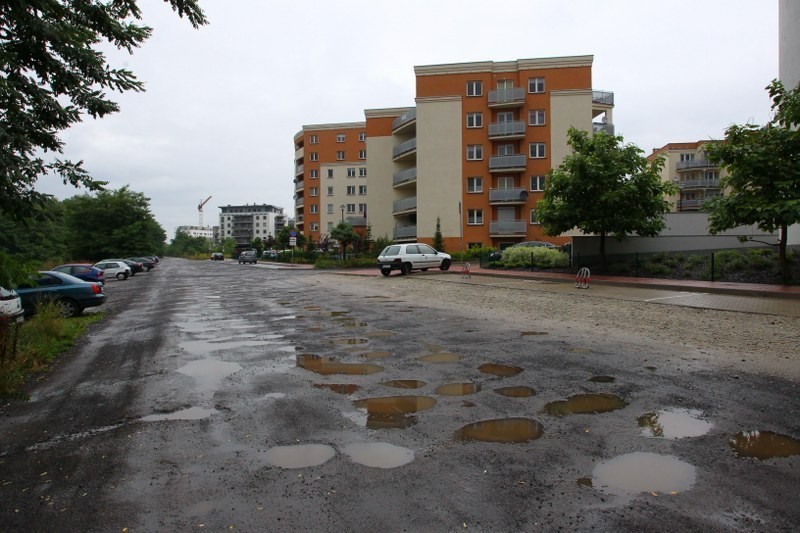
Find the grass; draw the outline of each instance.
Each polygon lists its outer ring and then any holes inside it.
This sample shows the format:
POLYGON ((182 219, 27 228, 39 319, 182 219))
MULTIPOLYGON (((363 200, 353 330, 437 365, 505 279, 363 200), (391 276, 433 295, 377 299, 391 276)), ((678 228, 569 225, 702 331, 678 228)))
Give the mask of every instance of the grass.
POLYGON ((17 349, 16 356, 12 358, 11 339, 15 325, 0 329, 0 347, 5 346, 5 353, 0 354, 0 398, 9 398, 26 399, 17 391, 32 376, 47 369, 50 363, 74 345, 75 341, 84 334, 88 326, 103 319, 103 313, 99 312, 66 319, 59 316, 57 307, 51 303, 39 308, 36 314, 21 324, 18 330, 17 349))

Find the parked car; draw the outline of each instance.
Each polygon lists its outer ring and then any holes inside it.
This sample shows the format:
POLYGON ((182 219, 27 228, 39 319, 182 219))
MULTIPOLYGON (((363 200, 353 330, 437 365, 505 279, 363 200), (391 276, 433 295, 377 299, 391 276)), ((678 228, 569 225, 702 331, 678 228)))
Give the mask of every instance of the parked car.
POLYGON ((131 269, 125 262, 117 260, 105 260, 92 265, 96 268, 103 270, 105 278, 114 277, 119 280, 126 280, 131 274, 131 269))
POLYGON ((102 262, 113 262, 111 261, 121 262, 125 264, 129 267, 130 271, 129 276, 134 276, 136 273, 144 271, 143 264, 139 262, 126 259, 113 258, 111 259, 103 259, 102 262))
POLYGON ((32 275, 29 284, 15 288, 21 299, 25 315, 35 314, 37 304, 48 301, 58 304, 61 316, 68 317, 76 316, 81 313, 87 308, 102 305, 106 298, 102 285, 96 283, 84 281, 71 275, 53 271, 41 271, 36 275, 32 275))
POLYGON ((214 261, 224 261, 224 257, 223 253, 217 252, 214 253, 213 252, 210 259, 214 261))
MULTIPOLYGON (((551 243, 544 241, 525 241, 523 242, 517 243, 505 249, 506 250, 513 248, 526 247, 535 247, 558 248, 557 246, 551 243)), ((502 258, 504 250, 499 250, 491 253, 488 257, 489 261, 500 261, 502 258)))
POLYGON ((256 264, 257 262, 257 250, 247 250, 240 253, 238 260, 239 264, 247 263, 251 263, 256 264))
POLYGON ((12 289, 7 289, 3 287, 0 287, 0 317, 6 319, 18 317, 23 314, 23 309, 20 296, 12 289))
POLYGON ((141 263, 143 268, 145 272, 148 272, 154 268, 158 264, 152 258, 146 257, 132 257, 130 258, 126 258, 127 261, 131 261, 141 263))
POLYGON ((452 260, 449 254, 437 251, 432 247, 424 243, 393 244, 384 248, 377 258, 377 262, 383 275, 388 276, 392 270, 399 270, 404 276, 414 270, 426 271, 430 268, 438 268, 443 271, 449 270, 452 260))
POLYGON ((53 268, 52 271, 60 272, 71 275, 83 280, 103 284, 105 281, 104 271, 89 264, 65 264, 53 268))
POLYGON ((278 253, 274 250, 264 250, 262 254, 262 258, 275 259, 277 259, 278 255, 278 253))

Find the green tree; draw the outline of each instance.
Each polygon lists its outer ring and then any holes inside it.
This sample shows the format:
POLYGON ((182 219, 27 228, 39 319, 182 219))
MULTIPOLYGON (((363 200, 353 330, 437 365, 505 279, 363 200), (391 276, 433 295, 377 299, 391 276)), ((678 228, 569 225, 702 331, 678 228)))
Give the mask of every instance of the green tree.
POLYGON ((236 250, 236 240, 232 237, 226 237, 222 239, 222 254, 227 258, 233 258, 236 250))
POLYGON ((443 252, 445 251, 445 246, 443 236, 442 236, 440 219, 441 218, 437 217, 434 235, 433 240, 433 247, 437 250, 443 252))
POLYGON ((664 214, 671 209, 665 196, 674 192, 674 186, 661 180, 660 175, 663 160, 648 161, 639 148, 631 144, 623 145, 623 138, 601 132, 591 135, 587 132, 570 128, 567 139, 572 151, 557 168, 551 171, 543 199, 537 206, 537 217, 547 235, 555 236, 575 228, 600 237, 600 252, 604 265, 606 237, 611 236, 624 241, 631 232, 645 237, 658 235, 665 226, 664 214))
POLYGON ((261 257, 262 253, 264 249, 264 243, 261 238, 262 237, 257 237, 251 241, 251 248, 257 251, 258 257, 261 257))
MULTIPOLYGON (((59 133, 88 116, 96 119, 119 110, 118 105, 107 97, 106 91, 141 91, 145 88, 130 70, 110 67, 102 50, 109 45, 133 53, 151 34, 152 28, 139 24, 141 13, 136 0, 5 0, 0 7, 0 110, 0 209, 13 219, 24 219, 35 206, 44 206, 48 197, 33 187, 40 176, 50 173, 60 176, 64 182, 94 191, 102 189, 105 183, 92 178, 79 162, 45 158, 44 153, 63 154, 63 144, 59 133)), ((174 10, 196 27, 208 23, 196 0, 168 0, 174 10)))
POLYGON ((0 211, 0 250, 22 260, 32 260, 40 263, 46 260, 60 261, 67 257, 68 246, 64 224, 62 203, 52 198, 47 198, 42 207, 34 208, 30 213, 28 218, 21 220, 15 220, 0 211))
POLYGON ((177 231, 173 239, 167 248, 167 254, 176 257, 194 257, 207 253, 209 249, 209 239, 198 236, 192 236, 183 231, 177 231))
POLYGON ((357 233, 354 231, 353 226, 343 221, 331 229, 331 238, 339 241, 342 248, 342 258, 344 258, 346 254, 346 249, 349 244, 355 241, 358 237, 357 233))
POLYGON ((721 180, 723 194, 704 203, 702 208, 709 213, 709 231, 713 234, 738 226, 755 224, 760 229, 768 232, 781 231, 778 244, 782 278, 785 283, 791 281, 791 272, 786 252, 789 225, 800 223, 800 85, 788 92, 780 81, 774 80, 767 88, 772 99, 773 119, 762 127, 751 125, 732 125, 726 130, 725 141, 710 143, 705 147, 709 159, 727 170, 727 176, 721 180))
POLYGON ((104 257, 125 257, 158 253, 163 249, 166 235, 163 229, 155 220, 149 208, 149 199, 141 193, 130 191, 127 186, 115 191, 98 191, 95 195, 85 194, 64 200, 64 220, 71 256, 86 259, 100 259, 104 257))
POLYGON ((287 226, 282 227, 276 237, 277 244, 283 249, 287 249, 290 248, 290 239, 292 230, 296 232, 296 247, 301 248, 305 245, 305 236, 298 231, 295 226, 287 226))

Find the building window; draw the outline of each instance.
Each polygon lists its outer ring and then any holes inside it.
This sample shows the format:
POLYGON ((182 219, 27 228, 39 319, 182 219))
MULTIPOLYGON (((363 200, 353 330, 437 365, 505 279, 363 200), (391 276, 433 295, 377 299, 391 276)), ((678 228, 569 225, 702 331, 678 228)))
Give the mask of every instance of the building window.
POLYGON ((367 175, 367 171, 366 167, 360 167, 359 170, 359 177, 366 177, 367 175))
POLYGON ((352 186, 347 186, 346 190, 346 194, 349 195, 355 195, 356 191, 356 187, 354 185, 352 186))
POLYGON ((530 143, 529 148, 529 157, 532 159, 538 159, 546 157, 546 152, 545 143, 530 143))
POLYGON ((366 159, 366 154, 367 154, 366 150, 362 149, 363 150, 359 150, 359 154, 358 155, 359 159, 364 160, 366 159))
POLYGON ((482 96, 482 81, 468 81, 466 87, 466 95, 474 97, 477 96, 482 96))
POLYGON ((311 231, 315 231, 313 232, 319 231, 319 227, 318 223, 314 222, 315 223, 311 223, 311 231))
POLYGON ((467 193, 483 193, 482 184, 482 177, 467 177, 467 193))
POLYGON ((327 204, 327 213, 329 214, 333 214, 334 212, 334 208, 333 204, 327 204))
POLYGON ((536 110, 529 110, 529 117, 528 124, 531 126, 540 126, 545 125, 545 110, 540 109, 536 110))
POLYGON ((705 171, 704 174, 704 179, 709 180, 716 180, 719 178, 718 173, 717 171, 705 171))
POLYGON ((693 153, 683 153, 681 154, 680 155, 680 160, 681 162, 688 161, 694 161, 695 159, 695 154, 693 153))
POLYGON ((541 77, 537 78, 528 78, 528 93, 545 93, 545 79, 541 77))
POLYGON ((345 158, 345 151, 337 151, 336 154, 336 159, 339 160, 344 160, 345 158))
POLYGON ((358 212, 363 215, 361 216, 366 216, 367 208, 367 204, 365 203, 361 203, 359 204, 358 205, 358 212))
POLYGON ((344 143, 346 140, 346 135, 342 133, 338 133, 336 137, 336 142, 339 143, 344 143))
POLYGON ((311 187, 310 190, 310 196, 318 196, 318 188, 316 187, 311 187))
POLYGON ((482 145, 467 145, 467 160, 483 160, 483 149, 482 145))
POLYGON ((482 128, 482 112, 471 112, 467 114, 466 118, 467 120, 467 128, 482 128))
POLYGON ((310 144, 318 144, 318 136, 316 135, 311 135, 310 138, 310 144))
POLYGON ((334 194, 334 187, 332 186, 328 186, 327 189, 327 195, 329 196, 333 196, 334 194))
POLYGON ((333 169, 327 169, 327 176, 328 178, 332 178, 334 177, 334 173, 333 169))
POLYGON ((365 185, 359 185, 358 192, 359 195, 366 195, 367 193, 367 186, 365 185))
POLYGON ((317 169, 313 169, 311 170, 310 171, 310 178, 315 179, 319 177, 319 172, 317 169))
POLYGON ((310 161, 318 161, 318 153, 316 152, 310 152, 310 161))
POLYGON ((358 140, 363 142, 366 141, 366 133, 364 132, 359 132, 358 136, 358 140))
POLYGON ((311 214, 315 214, 318 213, 318 207, 316 204, 312 204, 310 207, 310 212, 311 214))
POLYGON ((350 214, 355 214, 356 204, 352 203, 354 204, 347 204, 347 213, 350 214))
POLYGON ((349 168, 347 168, 347 177, 354 177, 356 176, 356 172, 355 168, 351 167, 349 168))
POLYGON ((327 224, 327 229, 329 233, 333 228, 333 222, 329 221, 327 224))
POLYGON ((533 208, 530 211, 530 224, 534 225, 538 225, 539 223, 537 216, 536 210, 537 209, 533 208))
POLYGON ((468 209, 468 216, 467 225, 483 225, 483 209, 468 209))
POLYGON ((538 176, 530 176, 530 191, 545 191, 546 177, 547 176, 542 175, 538 176))

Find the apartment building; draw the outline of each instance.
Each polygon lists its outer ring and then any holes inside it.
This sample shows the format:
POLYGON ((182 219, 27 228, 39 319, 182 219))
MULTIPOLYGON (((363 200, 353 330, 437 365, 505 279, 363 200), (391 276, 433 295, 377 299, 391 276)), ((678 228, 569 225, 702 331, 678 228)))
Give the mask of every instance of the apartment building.
POLYGON ((346 221, 362 234, 367 224, 367 169, 366 126, 364 122, 340 123, 307 125, 294 136, 295 152, 295 225, 304 235, 316 242, 330 233, 334 226, 341 221, 346 221))
POLYGON ((264 240, 275 236, 286 225, 286 219, 283 208, 267 204, 254 204, 250 205, 236 205, 220 206, 219 229, 219 239, 232 238, 236 240, 236 248, 240 250, 249 249, 253 240, 258 237, 264 240))
POLYGON ((709 141, 705 140, 696 142, 680 143, 671 143, 653 151, 647 158, 651 160, 660 157, 664 158, 664 165, 662 169, 662 180, 674 183, 678 188, 677 194, 668 198, 673 207, 673 212, 699 211, 703 203, 707 200, 720 195, 722 191, 720 183, 721 173, 725 172, 707 158, 704 147, 709 141))
POLYGON ((186 234, 191 237, 213 238, 213 228, 205 226, 184 225, 176 227, 176 233, 181 232, 186 234))

